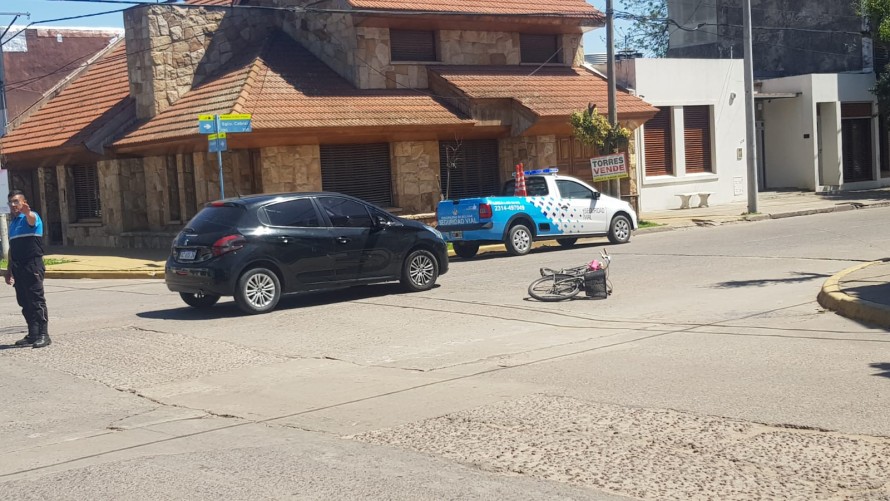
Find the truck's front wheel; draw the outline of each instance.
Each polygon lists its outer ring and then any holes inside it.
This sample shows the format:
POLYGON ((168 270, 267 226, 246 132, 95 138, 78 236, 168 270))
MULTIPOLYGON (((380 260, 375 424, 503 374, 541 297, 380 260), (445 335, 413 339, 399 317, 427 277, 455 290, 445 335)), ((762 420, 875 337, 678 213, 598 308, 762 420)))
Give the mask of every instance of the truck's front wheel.
POLYGON ((505 244, 507 251, 510 255, 517 256, 528 254, 531 250, 533 238, 532 234, 528 227, 522 224, 518 224, 510 228, 505 244))
POLYGON ((474 257, 478 252, 480 245, 478 242, 453 242, 453 248, 456 255, 464 259, 470 259, 474 257))

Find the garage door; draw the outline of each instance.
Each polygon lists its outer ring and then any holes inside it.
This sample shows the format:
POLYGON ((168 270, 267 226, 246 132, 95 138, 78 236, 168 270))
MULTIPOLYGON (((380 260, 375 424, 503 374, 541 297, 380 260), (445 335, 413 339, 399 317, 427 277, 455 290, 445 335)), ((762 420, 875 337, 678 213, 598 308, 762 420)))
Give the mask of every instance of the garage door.
POLYGON ((440 141, 441 191, 451 199, 488 196, 499 193, 500 183, 500 178, 498 170, 498 140, 475 140, 471 141, 440 141), (450 190, 449 187, 449 173, 450 175, 450 190))
POLYGON ((320 145, 322 180, 322 186, 325 191, 337 192, 353 196, 382 207, 392 207, 392 189, 389 143, 379 143, 377 144, 347 145, 320 145))

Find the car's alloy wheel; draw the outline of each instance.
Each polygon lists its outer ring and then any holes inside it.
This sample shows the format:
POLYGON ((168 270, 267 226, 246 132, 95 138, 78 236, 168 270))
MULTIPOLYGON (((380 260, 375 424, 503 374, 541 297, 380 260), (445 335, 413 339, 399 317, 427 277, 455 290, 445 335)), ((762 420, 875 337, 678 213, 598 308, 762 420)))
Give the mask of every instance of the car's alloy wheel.
POLYGON ((236 295, 236 301, 242 310, 250 314, 263 313, 272 310, 277 304, 280 298, 281 292, 280 282, 273 271, 263 268, 255 268, 244 273, 239 280, 236 295))
POLYGON ((414 250, 407 258, 403 266, 402 278, 402 282, 405 287, 411 291, 423 291, 428 290, 433 287, 438 276, 438 263, 435 258, 429 251, 423 250, 414 250))
POLYGON ((615 216, 612 220, 608 237, 611 242, 615 244, 625 243, 630 240, 631 232, 631 224, 629 219, 624 215, 620 214, 615 216))

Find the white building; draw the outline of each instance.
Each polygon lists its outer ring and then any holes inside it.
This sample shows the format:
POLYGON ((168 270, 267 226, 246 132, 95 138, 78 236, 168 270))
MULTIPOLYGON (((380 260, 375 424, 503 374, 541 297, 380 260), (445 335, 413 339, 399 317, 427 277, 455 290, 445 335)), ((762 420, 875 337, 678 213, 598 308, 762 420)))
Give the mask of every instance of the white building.
POLYGON ((759 182, 762 190, 794 188, 818 191, 860 189, 890 186, 890 171, 886 144, 882 145, 881 137, 888 137, 879 120, 876 99, 870 90, 875 85, 875 74, 870 73, 813 74, 764 80, 756 95, 760 149, 763 161, 759 166, 759 182))
POLYGON ((743 60, 671 59, 630 59, 616 62, 617 84, 630 89, 638 96, 662 111, 635 132, 641 212, 680 208, 683 195, 697 194, 690 199, 693 206, 699 205, 699 193, 707 193, 709 205, 715 205, 746 200, 745 118, 743 60))

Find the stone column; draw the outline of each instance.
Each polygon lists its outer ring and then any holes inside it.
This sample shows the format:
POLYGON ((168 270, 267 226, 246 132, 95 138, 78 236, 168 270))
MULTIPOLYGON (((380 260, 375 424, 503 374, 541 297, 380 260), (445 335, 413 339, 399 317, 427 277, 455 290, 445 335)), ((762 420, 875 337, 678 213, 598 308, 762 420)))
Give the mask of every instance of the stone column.
POLYGON ((437 141, 420 141, 416 142, 398 142, 391 145, 391 156, 392 174, 395 186, 394 199, 394 204, 409 213, 417 213, 434 212, 441 195, 437 177, 440 172, 439 145, 437 141))

